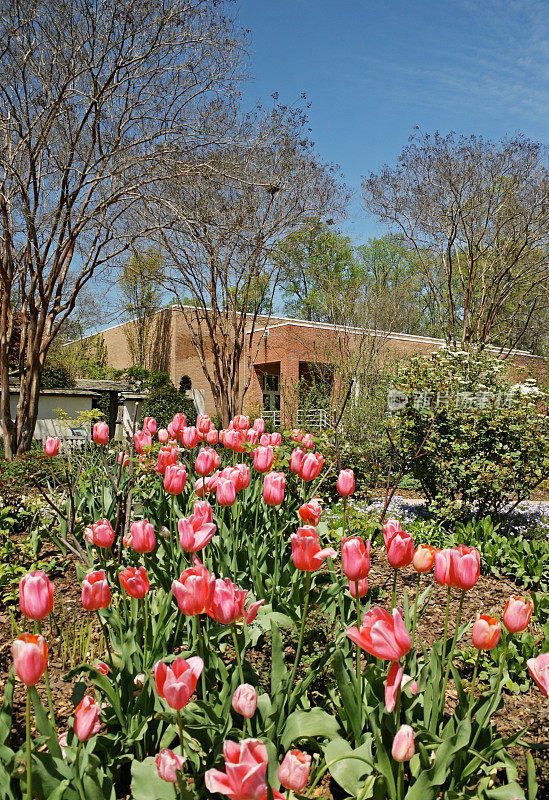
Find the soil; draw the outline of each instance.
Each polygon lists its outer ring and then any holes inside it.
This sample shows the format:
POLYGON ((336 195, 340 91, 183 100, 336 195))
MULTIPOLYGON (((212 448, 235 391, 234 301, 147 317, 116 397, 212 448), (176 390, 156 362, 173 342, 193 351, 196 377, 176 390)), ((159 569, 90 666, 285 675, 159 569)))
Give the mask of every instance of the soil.
MULTIPOLYGON (((522 741, 535 747, 549 742, 549 703, 532 683, 528 692, 520 695, 504 693, 504 708, 496 715, 498 730, 506 737, 525 728, 522 741)), ((50 647, 49 667, 51 687, 59 730, 64 731, 73 709, 71 699, 72 685, 62 680, 62 675, 70 668, 70 664, 63 663, 60 652, 60 631, 46 621, 43 631, 50 647)), ((465 595, 462 616, 463 622, 473 617, 477 612, 494 613, 500 617, 505 599, 511 594, 521 594, 521 587, 508 580, 481 576, 476 586, 465 595)), ((82 611, 79 583, 76 576, 75 562, 71 560, 63 573, 53 576, 56 587, 56 597, 63 597, 63 614, 66 622, 80 624, 88 620, 93 627, 92 643, 98 643, 100 632, 95 616, 82 611)), ((418 625, 417 639, 427 647, 443 635, 446 589, 438 586, 431 573, 422 577, 421 588, 434 585, 430 603, 418 625)), ((0 604, 0 695, 12 662, 10 646, 14 636, 11 619, 5 604, 0 604)), ((379 586, 390 592, 394 572, 386 562, 382 549, 372 553, 372 566, 369 577, 370 586, 379 586)), ((14 726, 12 732, 12 746, 17 747, 24 741, 25 721, 25 698, 22 684, 17 680, 14 698, 14 726)), ((549 797, 549 751, 540 749, 531 750, 535 761, 538 786, 538 798, 549 797)), ((396 601, 401 603, 403 584, 411 599, 414 595, 418 574, 410 567, 399 571, 399 594, 396 601)), ((314 795, 337 798, 341 795, 336 785, 327 777, 314 795)), ((511 752, 519 764, 521 784, 525 785, 525 755, 522 747, 517 747, 511 752)), ((249 658, 260 672, 268 656, 264 651, 249 652, 249 658)), ((460 593, 456 591, 451 594, 450 620, 456 620, 460 593)), ((54 546, 46 543, 40 555, 42 560, 59 554, 54 546)), ((47 703, 43 680, 36 686, 43 703, 47 703)), ((11 604, 10 609, 19 624, 21 620, 18 606, 11 604)), ((452 687, 450 683, 448 709, 452 707, 452 687)), ((464 669, 464 685, 471 678, 468 671, 464 669)), ((331 631, 317 631, 322 636, 330 637, 331 631)), ((54 607, 54 618, 59 618, 60 608, 54 607)), ((291 645, 287 651, 290 660, 294 656, 291 645)), ((231 659, 231 651, 227 650, 227 658, 231 659)), ((471 645, 468 640, 461 643, 467 646, 471 645)))

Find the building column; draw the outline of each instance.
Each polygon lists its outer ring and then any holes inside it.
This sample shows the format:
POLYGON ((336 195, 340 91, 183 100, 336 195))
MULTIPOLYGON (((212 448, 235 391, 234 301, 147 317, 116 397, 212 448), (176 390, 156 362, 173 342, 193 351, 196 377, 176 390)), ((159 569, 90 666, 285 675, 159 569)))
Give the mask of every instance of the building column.
POLYGON ((296 425, 297 417, 297 411, 299 403, 299 359, 288 352, 281 360, 280 365, 281 414, 281 428, 288 428, 296 425))

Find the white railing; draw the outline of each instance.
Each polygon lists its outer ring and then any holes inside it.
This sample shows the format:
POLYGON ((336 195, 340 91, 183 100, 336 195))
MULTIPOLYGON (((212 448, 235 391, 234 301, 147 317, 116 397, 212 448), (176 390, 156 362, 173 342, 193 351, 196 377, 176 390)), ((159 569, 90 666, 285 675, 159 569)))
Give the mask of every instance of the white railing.
POLYGON ((319 408, 317 409, 298 409, 297 414, 297 424, 299 427, 310 428, 324 428, 329 427, 331 423, 329 412, 323 408, 319 408))
POLYGON ((271 421, 274 428, 279 428, 281 421, 281 412, 278 410, 271 411, 264 410, 262 413, 262 418, 267 421, 271 421))

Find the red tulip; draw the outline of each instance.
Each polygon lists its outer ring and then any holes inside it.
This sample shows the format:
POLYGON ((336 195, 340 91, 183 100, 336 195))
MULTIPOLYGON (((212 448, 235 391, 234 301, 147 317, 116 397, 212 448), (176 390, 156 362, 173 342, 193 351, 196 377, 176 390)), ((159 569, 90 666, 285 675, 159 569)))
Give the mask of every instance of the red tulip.
POLYGON ((95 665, 97 670, 102 674, 106 676, 107 675, 109 674, 109 670, 108 666, 105 662, 101 661, 97 661, 95 665))
POLYGON ((210 581, 210 576, 205 566, 201 564, 197 557, 195 560, 195 565, 183 571, 179 579, 172 582, 172 591, 175 597, 181 612, 188 616, 193 616, 199 614, 205 613, 210 581))
POLYGON ((84 697, 75 710, 74 725, 74 730, 75 734, 80 741, 86 741, 98 733, 101 725, 99 718, 101 710, 101 706, 89 695, 84 697))
POLYGON ((237 493, 248 487, 250 482, 251 476, 249 467, 245 463, 240 463, 232 467, 227 467, 221 472, 220 477, 225 477, 232 481, 235 487, 236 494, 237 493))
POLYGON ((149 432, 153 437, 157 430, 157 425, 156 420, 152 417, 145 417, 143 423, 143 430, 149 432))
POLYGON ((155 687, 157 694, 165 700, 172 709, 179 710, 185 706, 194 692, 204 665, 202 659, 196 656, 186 659, 181 657, 177 658, 168 667, 163 661, 158 661, 154 668, 155 687))
POLYGON ((178 464, 173 464, 166 467, 164 478, 164 488, 169 494, 178 495, 182 493, 186 483, 187 473, 184 465, 178 464))
POLYGON ((337 492, 343 497, 349 497, 355 490, 355 479, 353 469, 340 470, 337 481, 337 492))
POLYGON ((159 777, 164 781, 176 784, 178 779, 177 773, 180 772, 186 759, 183 756, 176 754, 170 749, 164 748, 156 756, 155 761, 159 777))
POLYGON ((43 636, 28 633, 24 633, 15 639, 12 645, 12 654, 16 673, 19 678, 27 687, 34 686, 45 672, 47 665, 48 647, 43 636))
POLYGON ((239 588, 228 579, 216 579, 213 575, 209 587, 206 608, 207 614, 221 624, 229 625, 238 622, 244 621, 249 625, 257 615, 259 608, 266 600, 259 600, 252 603, 246 612, 245 607, 245 602, 248 592, 239 588))
POLYGON ((299 475, 304 481, 309 482, 315 479, 319 476, 322 469, 324 459, 320 453, 307 453, 302 460, 299 470, 299 475))
POLYGON ((265 447, 261 446, 254 451, 253 457, 255 470, 260 473, 266 473, 271 469, 274 458, 274 451, 272 446, 265 447))
POLYGON ((413 558, 413 565, 416 571, 422 573, 429 571, 432 567, 434 563, 435 557, 437 551, 434 546, 421 544, 416 547, 413 558))
POLYGON ((341 543, 343 566, 343 572, 350 581, 360 581, 368 576, 370 569, 370 540, 365 544, 361 538, 357 537, 344 537, 341 543))
POLYGON ((544 653, 539 655, 535 658, 531 658, 527 660, 527 665, 531 676, 544 697, 549 697, 549 653, 544 653))
POLYGON ((232 421, 233 427, 235 430, 244 431, 248 430, 250 426, 250 420, 248 416, 244 415, 236 415, 232 421))
POLYGON ((94 523, 89 527, 85 529, 85 536, 88 542, 98 547, 105 548, 112 546, 115 536, 114 531, 109 521, 105 518, 94 523))
POLYGON ((96 611, 100 609, 108 607, 111 601, 111 592, 103 569, 89 573, 83 580, 81 597, 83 606, 87 611, 96 611))
POLYGON ((258 698, 256 689, 249 684, 240 684, 234 692, 232 699, 232 706, 235 711, 246 719, 251 719, 256 712, 258 698))
POLYGON ((472 630, 472 638, 473 644, 477 650, 491 650, 495 648, 499 641, 501 633, 501 627, 499 621, 495 618, 485 614, 478 614, 472 630))
POLYGON ((45 453, 48 457, 53 457, 58 454, 60 445, 60 441, 58 437, 47 437, 45 443, 44 447, 45 453))
POLYGON ((391 538, 387 546, 387 557, 390 565, 395 569, 407 566, 412 563, 414 552, 414 546, 412 536, 405 531, 397 531, 391 538))
POLYGON ((54 585, 43 570, 34 570, 22 577, 19 582, 19 597, 21 613, 28 618, 37 621, 42 620, 51 613, 53 607, 54 593, 54 585))
POLYGON ((408 725, 402 725, 395 736, 393 741, 392 750, 393 759, 398 762, 402 762, 410 760, 413 756, 415 752, 414 735, 413 729, 408 725))
POLYGON ((533 602, 531 598, 519 597, 512 595, 507 601, 503 615, 503 622, 509 632, 514 633, 524 631, 529 623, 533 609, 533 602))
POLYGON ((322 507, 317 499, 313 499, 306 503, 301 505, 298 511, 300 517, 305 524, 317 526, 320 520, 322 513, 322 507))
POLYGON ((150 585, 145 567, 141 566, 138 570, 134 567, 128 567, 120 573, 119 577, 121 583, 128 595, 137 599, 141 599, 149 592, 150 585))
POLYGON ((266 504, 272 506, 282 504, 284 497, 285 485, 286 481, 284 473, 272 471, 265 475, 263 487, 263 498, 266 504))
POLYGON ((147 519, 138 521, 132 523, 130 527, 130 544, 137 553, 145 553, 152 552, 155 546, 155 535, 153 526, 147 519))
POLYGON ((134 438, 135 446, 136 450, 139 454, 143 454, 146 448, 150 448, 152 445, 152 437, 150 432, 145 430, 135 431, 134 438))
POLYGON ((199 432, 205 435, 208 433, 211 427, 211 421, 210 417, 206 414, 198 414, 196 421, 196 426, 199 432))
POLYGON ((118 455, 117 459, 117 463, 123 465, 121 466, 126 467, 129 463, 129 456, 127 452, 120 452, 118 455))
POLYGON ((243 453, 245 451, 244 444, 246 440, 246 436, 243 431, 236 429, 230 429, 225 432, 223 439, 223 443, 225 447, 234 451, 235 452, 243 453))
POLYGON ((204 775, 206 787, 210 793, 218 793, 227 795, 232 800, 261 800, 267 791, 266 774, 268 763, 268 754, 265 746, 259 739, 246 739, 236 743, 228 740, 224 741, 223 750, 226 772, 215 769, 208 770, 204 775))
POLYGON ((350 639, 367 652, 378 658, 393 661, 398 661, 409 652, 411 644, 410 637, 398 609, 394 609, 392 615, 379 606, 375 606, 363 615, 360 631, 356 626, 349 628, 346 632, 350 639))
POLYGON ((307 783, 309 776, 311 764, 311 756, 299 750, 295 749, 287 752, 278 770, 278 778, 283 787, 294 792, 302 793, 307 783))
POLYGON ((291 535, 292 557, 295 567, 300 570, 310 572, 318 570, 327 557, 335 558, 337 555, 336 551, 330 547, 321 549, 318 534, 315 528, 311 526, 306 526, 298 528, 297 532, 291 535))
POLYGON ((92 436, 94 443, 103 445, 107 443, 109 439, 109 425, 105 422, 96 422, 93 427, 93 432, 92 436))
POLYGON ((305 433, 301 441, 302 446, 306 449, 313 449, 314 447, 314 439, 312 434, 310 433, 305 433))

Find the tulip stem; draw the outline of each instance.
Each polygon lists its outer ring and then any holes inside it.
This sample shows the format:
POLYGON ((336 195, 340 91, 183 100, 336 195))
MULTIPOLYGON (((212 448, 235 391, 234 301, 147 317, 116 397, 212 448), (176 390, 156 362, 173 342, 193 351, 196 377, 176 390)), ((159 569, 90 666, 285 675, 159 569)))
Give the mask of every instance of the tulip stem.
POLYGON ((26 750, 27 772, 27 796, 28 800, 32 800, 32 773, 31 750, 31 725, 30 694, 30 687, 27 687, 26 700, 26 750))
POLYGON ((107 629, 103 622, 98 609, 96 612, 102 631, 105 642, 108 658, 111 667, 114 671, 114 664, 111 651, 109 637, 107 629))
POLYGON ((465 594, 465 590, 462 590, 456 620, 455 630, 446 666, 442 688, 441 695, 441 704, 440 713, 444 713, 444 701, 449 675, 458 634, 462 611, 465 594))
MULTIPOLYGON (((495 685, 494 697, 495 697, 497 703, 498 690, 507 656, 508 646, 508 638, 505 643, 504 651, 502 654, 500 661, 500 665, 495 685)), ((482 730, 484 730, 486 724, 491 714, 494 709, 492 708, 493 698, 489 705, 481 724, 479 725, 471 746, 473 749, 482 730)), ((479 649, 479 656, 477 656, 477 661, 482 651, 479 649)))
MULTIPOLYGON (((51 720, 52 725, 57 738, 57 730, 55 717, 53 704, 52 699, 51 690, 49 678, 49 672, 47 664, 46 665, 44 675, 46 691, 48 702, 49 712, 51 720)), ((42 627, 40 619, 38 622, 38 630, 40 635, 42 635, 42 627)))
POLYGON ((176 534, 175 513, 175 495, 171 494, 170 526, 170 547, 171 549, 172 563, 174 559, 176 550, 175 547, 176 534))
POLYGON ((257 552, 257 536, 258 514, 261 501, 261 496, 258 492, 259 495, 256 499, 255 519, 254 524, 253 536, 252 559, 254 577, 254 584, 256 596, 262 596, 263 592, 260 592, 261 587, 259 586, 258 575, 257 552))
POLYGON ((304 632, 309 602, 311 579, 311 573, 306 570, 305 577, 305 598, 301 623, 300 628, 295 660, 290 677, 287 694, 290 699, 301 656, 304 632))
POLYGON ((206 698, 205 671, 205 656, 204 637, 200 617, 200 615, 195 615, 196 625, 198 636, 199 648, 200 656, 203 662, 203 668, 201 672, 201 687, 202 699, 205 700, 206 698))
POLYGON ((148 622, 149 618, 148 607, 148 592, 144 597, 144 609, 143 632, 143 672, 146 673, 147 667, 147 656, 148 622))
POLYGON ((274 544, 275 556, 274 573, 273 580, 271 588, 271 595, 270 599, 271 605, 273 604, 275 589, 278 585, 279 561, 279 553, 278 530, 277 510, 275 506, 274 513, 274 525, 275 531, 274 544))
POLYGON ((421 576, 421 572, 418 572, 417 579, 416 593, 414 605, 413 620, 412 632, 411 641, 411 648, 414 647, 417 617, 418 600, 419 596, 421 576))
MULTIPOLYGON (((356 669, 358 704, 360 727, 360 733, 362 733, 362 687, 361 664, 361 650, 358 644, 356 646, 356 669)), ((361 624, 361 610, 359 592, 359 581, 355 580, 355 595, 357 618, 357 624, 359 631, 361 624)))
POLYGON ((444 661, 446 656, 447 633, 448 629, 449 609, 451 589, 449 585, 447 588, 447 594, 446 607, 445 618, 444 631, 442 645, 442 661, 444 661))
POLYGON ((82 746, 82 741, 79 741, 77 748, 75 763, 75 776, 79 794, 82 800, 86 800, 84 792, 81 778, 79 765, 81 748, 82 746))
POLYGON ((470 717, 474 700, 474 692, 476 680, 480 659, 483 651, 479 649, 478 651, 473 673, 469 703, 468 714, 470 717))
POLYGON ((238 642, 236 628, 234 622, 231 626, 231 631, 233 639, 239 672, 241 683, 242 685, 244 682, 244 678, 241 657, 238 642))
POLYGON ((396 603, 396 599, 397 581, 398 572, 396 568, 394 570, 394 574, 392 591, 391 608, 391 613, 395 607, 396 603))
POLYGON ((181 715, 179 708, 176 712, 180 741, 181 751, 181 755, 184 756, 184 744, 183 729, 181 715))
POLYGON ((398 768, 397 791, 397 796, 398 800, 402 800, 403 796, 404 784, 404 766, 403 762, 400 762, 398 768))

